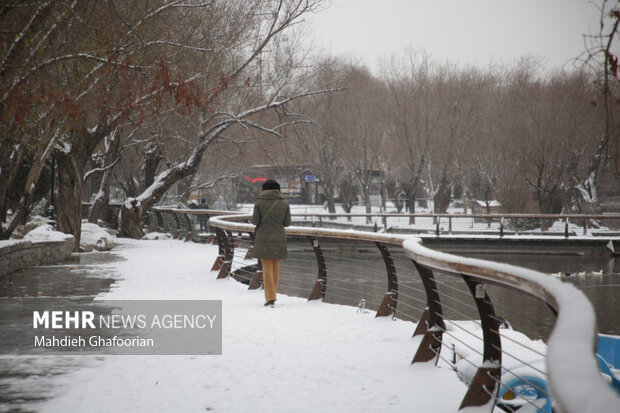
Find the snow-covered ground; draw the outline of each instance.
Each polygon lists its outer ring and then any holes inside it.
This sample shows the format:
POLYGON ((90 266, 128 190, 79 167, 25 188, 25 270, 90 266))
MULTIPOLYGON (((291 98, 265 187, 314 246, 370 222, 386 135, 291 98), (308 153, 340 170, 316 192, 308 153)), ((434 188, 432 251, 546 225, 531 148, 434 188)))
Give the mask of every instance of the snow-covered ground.
POLYGON ((278 295, 276 308, 266 308, 262 291, 253 291, 231 279, 218 280, 210 268, 217 254, 217 246, 168 240, 118 241, 114 252, 126 259, 109 264, 106 270, 121 275, 109 292, 100 295, 97 299, 166 299, 170 300, 207 299, 223 301, 223 356, 81 356, 91 358, 81 370, 54 378, 56 390, 53 398, 35 407, 42 412, 177 411, 264 412, 268 411, 291 412, 381 412, 396 411, 451 412, 457 409, 467 389, 452 370, 428 365, 409 365, 419 343, 419 337, 411 338, 416 324, 384 318, 375 319, 373 313, 358 313, 355 308, 278 295))

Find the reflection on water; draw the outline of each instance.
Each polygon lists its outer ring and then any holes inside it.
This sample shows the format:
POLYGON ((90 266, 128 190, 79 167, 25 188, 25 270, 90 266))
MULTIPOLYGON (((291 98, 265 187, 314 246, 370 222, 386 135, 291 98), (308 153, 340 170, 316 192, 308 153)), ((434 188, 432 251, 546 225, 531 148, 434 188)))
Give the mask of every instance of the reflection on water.
MULTIPOLYGON (((513 264, 547 273, 585 274, 561 277, 562 281, 571 283, 583 291, 592 303, 597 313, 599 333, 620 334, 620 302, 617 298, 620 294, 620 260, 602 257, 555 255, 503 254, 467 254, 472 257, 513 264)), ((368 309, 377 310, 387 290, 386 268, 378 249, 372 243, 350 242, 345 248, 340 242, 320 241, 325 256, 328 282, 325 302, 357 306, 363 298, 368 309)), ((547 339, 555 319, 553 311, 537 299, 515 290, 490 286, 487 290, 497 314, 509 321, 514 328, 527 334, 533 338, 547 339)), ((299 241, 289 244, 289 258, 282 263, 280 292, 308 298, 316 280, 317 272, 316 259, 309 243, 299 241)), ((397 313, 398 318, 416 321, 420 318, 425 306, 426 298, 421 281, 412 263, 402 252, 392 248, 398 279, 399 291, 397 313)), ((474 303, 463 280, 452 275, 436 273, 436 280, 446 318, 451 320, 478 318, 474 303)))
POLYGON ((572 255, 548 255, 544 256, 538 255, 514 254, 481 254, 477 255, 471 254, 472 257, 512 264, 552 274, 558 277, 561 272, 560 280, 570 283, 581 290, 588 298, 595 309, 598 327, 600 333, 620 335, 620 269, 620 258, 586 255, 582 256, 572 255))
POLYGON ((21 350, 29 345, 24 342, 32 332, 23 316, 23 311, 17 311, 22 307, 36 302, 37 297, 46 297, 46 301, 53 308, 61 308, 68 311, 82 310, 98 293, 109 290, 115 276, 105 265, 120 258, 113 254, 95 252, 77 256, 59 265, 43 266, 25 269, 0 278, 0 305, 3 309, 0 313, 0 329, 3 333, 0 340, 0 411, 37 411, 38 404, 53 396, 58 391, 55 377, 69 373, 98 361, 98 357, 90 358, 81 356, 65 355, 61 356, 43 355, 46 351, 41 348, 41 355, 23 355, 21 350))

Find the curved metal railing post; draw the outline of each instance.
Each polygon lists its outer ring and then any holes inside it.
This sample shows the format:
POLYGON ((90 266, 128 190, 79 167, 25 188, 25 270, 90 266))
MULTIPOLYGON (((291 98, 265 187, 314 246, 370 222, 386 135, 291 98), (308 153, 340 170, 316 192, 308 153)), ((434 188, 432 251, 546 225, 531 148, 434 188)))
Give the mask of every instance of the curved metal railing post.
POLYGON ((249 290, 253 290, 260 289, 263 284, 263 273, 262 262, 259 258, 257 261, 257 269, 255 274, 249 284, 249 290))
POLYGON ((476 281, 466 275, 462 275, 475 301, 476 307, 480 316, 483 339, 483 358, 482 365, 478 367, 477 371, 459 408, 459 410, 472 406, 490 406, 490 413, 493 409, 500 386, 502 359, 501 339, 499 333, 499 324, 491 301, 483 284, 476 281), (492 398, 494 403, 489 403, 492 398))
POLYGON ((443 313, 437 288, 434 278, 432 270, 425 266, 418 264, 416 261, 412 260, 422 280, 427 297, 428 309, 427 327, 416 353, 411 363, 434 361, 436 365, 441 348, 443 331, 445 331, 445 324, 443 318, 443 313))
POLYGON ((425 334, 428 328, 428 317, 429 311, 428 302, 423 313, 419 320, 415 330, 412 336, 412 338, 416 336, 425 334))
POLYGON ((397 275, 393 259, 386 245, 377 241, 376 244, 383 258, 386 268, 388 284, 387 291, 377 312, 376 317, 387 316, 393 315, 396 310, 398 298, 398 284, 397 275))
POLYGON ((210 271, 219 271, 221 268, 224 260, 226 236, 225 232, 221 228, 215 227, 216 233, 216 238, 218 245, 218 255, 210 271))
MULTIPOLYGON (((248 289, 253 290, 260 289, 263 284, 263 272, 262 263, 261 259, 257 259, 257 267, 256 272, 254 276, 250 282, 248 289)), ((253 250, 255 239, 255 232, 253 231, 248 232, 251 242, 251 244, 246 254, 245 259, 253 259, 253 250)), ((246 223, 250 223, 246 219, 246 223)))
POLYGON ((248 232, 250 239, 250 245, 246 253, 245 258, 246 259, 252 259, 253 257, 253 251, 255 239, 255 233, 253 232, 248 232))
POLYGON ((174 239, 178 239, 180 237, 181 231, 181 223, 179 218, 177 214, 173 212, 172 215, 176 226, 173 236, 174 239))
POLYGON ((184 218, 185 224, 187 227, 187 232, 185 235, 185 240, 186 242, 190 240, 191 240, 194 230, 191 218, 187 215, 189 214, 181 213, 181 216, 184 218))
POLYGON ((327 277, 326 264, 324 256, 319 243, 318 239, 311 237, 307 237, 311 244, 313 248, 317 262, 317 278, 312 292, 308 299, 309 301, 312 300, 324 299, 326 291, 327 283, 327 277))
POLYGON ((235 243, 236 241, 230 231, 225 231, 223 235, 224 243, 224 258, 220 270, 216 279, 220 279, 228 277, 231 271, 234 254, 235 243))
POLYGON ((161 212, 157 210, 155 210, 155 212, 157 223, 158 232, 162 232, 164 229, 164 221, 161 212))

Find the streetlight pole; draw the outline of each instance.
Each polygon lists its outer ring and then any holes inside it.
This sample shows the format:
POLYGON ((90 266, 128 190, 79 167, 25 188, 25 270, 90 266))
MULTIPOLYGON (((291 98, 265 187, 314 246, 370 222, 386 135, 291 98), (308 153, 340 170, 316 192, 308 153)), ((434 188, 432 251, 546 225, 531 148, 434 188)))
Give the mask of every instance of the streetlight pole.
POLYGON ((55 160, 52 155, 51 162, 51 173, 50 196, 50 204, 48 210, 48 217, 52 226, 55 226, 55 208, 54 203, 55 181, 55 160))

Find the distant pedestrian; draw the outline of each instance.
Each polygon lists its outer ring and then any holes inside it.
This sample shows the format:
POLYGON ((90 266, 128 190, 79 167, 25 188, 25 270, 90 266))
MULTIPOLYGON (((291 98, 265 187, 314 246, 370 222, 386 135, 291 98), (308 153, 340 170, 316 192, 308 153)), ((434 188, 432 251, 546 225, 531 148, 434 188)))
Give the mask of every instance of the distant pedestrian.
POLYGON ((399 201, 399 202, 401 206, 405 212, 408 212, 409 209, 407 201, 407 196, 405 191, 403 190, 401 190, 398 195, 399 201))
MULTIPOLYGON (((199 208, 198 204, 194 201, 193 200, 188 204, 188 208, 191 209, 197 209, 199 208)), ((195 215, 193 215, 191 216, 194 229, 197 223, 197 216, 195 215)))
MULTIPOLYGON (((199 214, 198 219, 200 226, 200 231, 204 232, 208 231, 208 227, 209 215, 205 214, 204 215, 200 215, 199 214)), ((198 207, 200 209, 209 209, 209 207, 207 203, 206 204, 206 199, 202 198, 200 203, 198 207)))
POLYGON ((223 211, 227 210, 227 206, 225 201, 222 195, 220 195, 214 203, 213 205, 213 209, 215 210, 219 210, 223 211))
POLYGON ((279 269, 281 260, 288 257, 286 236, 284 227, 291 225, 290 208, 280 191, 280 185, 274 180, 270 180, 264 182, 261 193, 258 197, 254 206, 252 222, 256 226, 253 253, 255 258, 261 259, 263 270, 263 281, 265 296, 265 306, 274 306, 279 282, 279 269))

